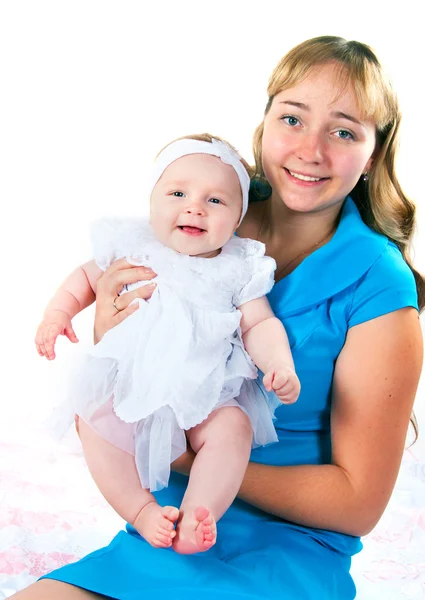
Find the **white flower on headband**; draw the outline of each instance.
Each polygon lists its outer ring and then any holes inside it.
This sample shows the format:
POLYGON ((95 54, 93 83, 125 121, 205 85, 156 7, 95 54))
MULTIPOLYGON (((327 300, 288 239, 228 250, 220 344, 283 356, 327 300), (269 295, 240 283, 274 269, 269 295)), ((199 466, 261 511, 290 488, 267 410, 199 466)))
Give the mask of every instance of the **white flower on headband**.
POLYGON ((218 156, 222 161, 224 163, 233 166, 240 162, 240 158, 236 152, 226 143, 212 138, 211 144, 216 151, 218 156))

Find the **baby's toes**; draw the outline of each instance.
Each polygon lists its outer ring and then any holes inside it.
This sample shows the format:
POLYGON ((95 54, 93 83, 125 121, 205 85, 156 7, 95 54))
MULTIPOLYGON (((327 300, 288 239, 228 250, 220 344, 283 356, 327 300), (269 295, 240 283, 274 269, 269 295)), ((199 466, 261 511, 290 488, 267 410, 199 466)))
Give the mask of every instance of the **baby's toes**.
POLYGON ((210 525, 213 523, 213 519, 211 514, 209 510, 204 507, 197 507, 195 511, 195 517, 198 521, 203 523, 205 525, 210 525))
POLYGON ((213 528, 212 525, 205 524, 205 522, 202 522, 202 530, 204 534, 208 534, 212 533, 213 528))
POLYGON ((159 548, 163 548, 170 547, 172 543, 172 539, 169 535, 165 535, 159 532, 158 532, 155 537, 153 543, 154 546, 159 548))
POLYGON ((204 527, 203 534, 206 541, 213 541, 216 539, 217 533, 217 529, 215 521, 214 521, 211 526, 204 527))
POLYGON ((167 520, 172 523, 176 522, 179 516, 179 511, 176 507, 170 506, 166 506, 164 507, 163 507, 161 512, 163 517, 167 520))
POLYGON ((165 531, 163 532, 169 532, 173 530, 174 530, 174 523, 173 523, 169 520, 165 518, 161 518, 159 522, 159 527, 165 531))
POLYGON ((160 534, 168 537, 171 539, 175 537, 176 533, 175 529, 170 529, 167 527, 162 527, 161 524, 157 532, 160 533, 160 534))

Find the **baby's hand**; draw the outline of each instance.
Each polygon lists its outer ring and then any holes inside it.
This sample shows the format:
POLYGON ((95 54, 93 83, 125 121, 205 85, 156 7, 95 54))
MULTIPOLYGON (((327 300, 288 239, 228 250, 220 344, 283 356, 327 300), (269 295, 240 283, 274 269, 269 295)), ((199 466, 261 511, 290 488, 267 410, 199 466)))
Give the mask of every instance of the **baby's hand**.
POLYGON ((274 391, 281 402, 285 404, 290 404, 296 401, 299 395, 301 387, 299 380, 293 368, 288 366, 274 371, 270 371, 265 374, 263 381, 264 386, 267 391, 274 391))
POLYGON ((54 347, 58 335, 66 335, 71 342, 75 343, 79 341, 72 327, 71 320, 68 314, 60 310, 53 310, 46 313, 38 328, 36 335, 35 342, 37 350, 40 356, 44 356, 49 360, 53 360, 55 357, 54 347))

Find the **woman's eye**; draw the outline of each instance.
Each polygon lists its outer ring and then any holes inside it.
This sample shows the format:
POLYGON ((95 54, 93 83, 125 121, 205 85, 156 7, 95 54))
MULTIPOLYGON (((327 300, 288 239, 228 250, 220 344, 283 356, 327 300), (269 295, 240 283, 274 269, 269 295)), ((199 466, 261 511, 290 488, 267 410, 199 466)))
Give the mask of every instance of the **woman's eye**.
POLYGON ((338 137, 341 139, 345 140, 348 139, 353 140, 355 139, 353 135, 350 131, 341 129, 336 132, 338 137))
POLYGON ((176 191, 172 193, 173 196, 178 197, 183 197, 184 195, 183 193, 179 191, 176 191))
POLYGON ((292 126, 298 125, 299 121, 296 117, 292 116, 288 115, 290 116, 286 116, 282 117, 282 120, 289 125, 292 126))
POLYGON ((210 198, 209 202, 216 204, 220 204, 221 202, 221 200, 217 198, 210 198))

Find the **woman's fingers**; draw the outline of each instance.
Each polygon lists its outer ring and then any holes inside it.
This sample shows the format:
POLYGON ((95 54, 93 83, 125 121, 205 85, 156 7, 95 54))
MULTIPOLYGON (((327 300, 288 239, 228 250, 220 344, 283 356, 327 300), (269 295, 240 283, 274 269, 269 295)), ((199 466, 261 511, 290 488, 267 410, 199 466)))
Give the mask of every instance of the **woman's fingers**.
POLYGON ((157 275, 150 269, 142 266, 135 266, 131 264, 125 259, 120 259, 113 262, 98 280, 97 286, 101 288, 102 291, 117 295, 122 289, 124 285, 134 283, 138 281, 145 281, 153 278, 157 275))
POLYGON ((96 308, 94 330, 96 343, 101 339, 106 332, 121 322, 138 308, 138 302, 131 306, 131 302, 137 298, 145 300, 150 298, 154 290, 155 286, 143 285, 132 291, 119 295, 126 284, 130 284, 141 281, 148 281, 157 276, 150 268, 139 266, 134 266, 124 258, 113 262, 100 277, 97 283, 96 304, 96 308))
POLYGON ((114 274, 114 278, 116 285, 115 289, 119 289, 121 291, 124 285, 134 283, 140 281, 144 281, 152 279, 157 276, 152 270, 146 267, 137 267, 133 266, 132 269, 127 269, 118 271, 114 274))
POLYGON ((139 305, 136 301, 134 304, 130 304, 127 308, 120 310, 114 317, 114 326, 118 325, 139 308, 139 305))
POLYGON ((157 284, 153 283, 151 284, 143 285, 136 289, 116 297, 114 301, 116 309, 121 312, 127 308, 136 298, 146 300, 150 298, 157 284))

